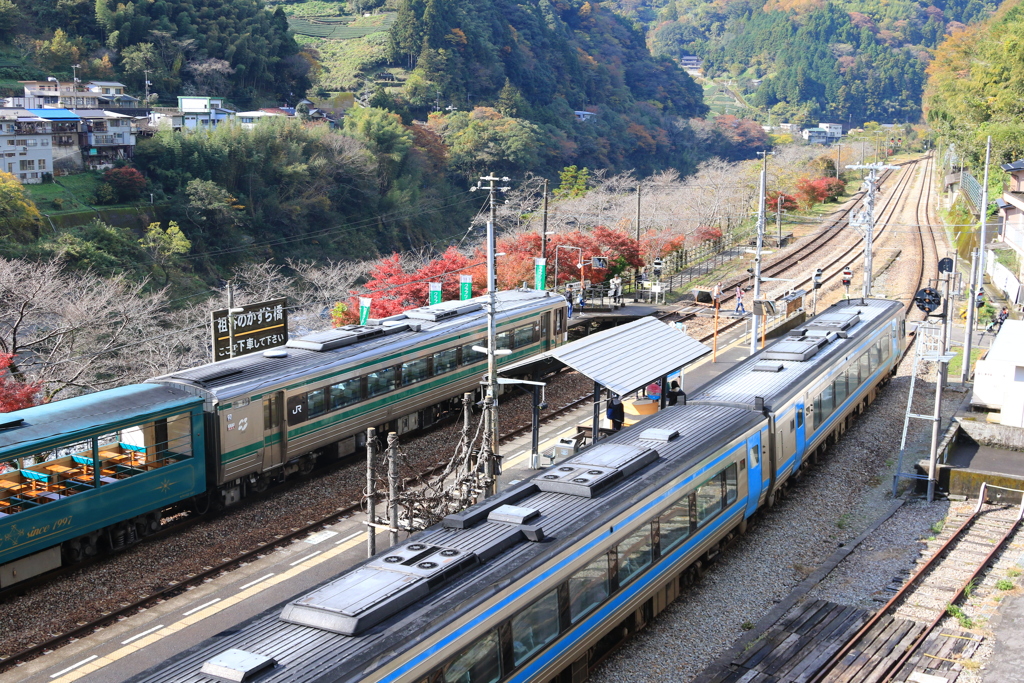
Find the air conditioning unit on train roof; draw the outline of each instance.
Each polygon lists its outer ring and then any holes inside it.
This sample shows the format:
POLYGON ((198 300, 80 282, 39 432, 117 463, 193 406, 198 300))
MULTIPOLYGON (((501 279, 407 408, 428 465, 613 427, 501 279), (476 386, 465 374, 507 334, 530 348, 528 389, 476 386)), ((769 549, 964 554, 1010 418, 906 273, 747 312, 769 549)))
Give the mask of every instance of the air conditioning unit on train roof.
POLYGON ((480 310, 484 307, 479 303, 445 302, 445 303, 428 306, 410 310, 404 313, 408 318, 434 322, 445 320, 480 310))
POLYGON ((339 328, 316 333, 297 339, 289 340, 286 345, 287 347, 315 351, 327 351, 410 329, 408 325, 378 326, 348 325, 339 328))

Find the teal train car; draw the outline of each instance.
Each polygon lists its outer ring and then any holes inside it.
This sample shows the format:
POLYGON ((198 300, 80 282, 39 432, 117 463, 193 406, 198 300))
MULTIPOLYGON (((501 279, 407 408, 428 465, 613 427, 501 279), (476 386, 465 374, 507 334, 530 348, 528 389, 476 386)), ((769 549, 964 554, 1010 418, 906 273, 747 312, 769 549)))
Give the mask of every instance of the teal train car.
MULTIPOLYGON (((162 513, 181 503, 200 513, 230 505, 294 473, 308 473, 318 461, 351 455, 364 446, 367 427, 404 434, 428 426, 459 408, 458 396, 478 389, 486 366, 486 297, 415 308, 402 314, 293 339, 282 346, 150 379, 147 383, 108 390, 0 416, 0 588, 103 551, 123 549, 160 527, 162 513)), ((496 340, 503 366, 558 345, 566 340, 567 314, 565 298, 549 292, 521 289, 496 294, 496 340)))
POLYGON ((173 387, 149 384, 126 386, 0 415, 0 588, 92 555, 102 548, 119 549, 160 528, 162 510, 206 492, 203 400, 173 387))

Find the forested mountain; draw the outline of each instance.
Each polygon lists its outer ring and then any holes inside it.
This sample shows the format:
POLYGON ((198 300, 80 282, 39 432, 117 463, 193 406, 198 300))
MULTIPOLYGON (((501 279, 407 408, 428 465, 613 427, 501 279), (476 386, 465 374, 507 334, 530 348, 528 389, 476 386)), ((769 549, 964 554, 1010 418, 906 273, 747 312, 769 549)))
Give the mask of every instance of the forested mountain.
POLYGON ((0 0, 0 35, 32 59, 22 64, 5 60, 0 75, 12 90, 18 87, 10 81, 54 75, 70 80, 73 65, 81 65, 77 76, 88 79, 121 79, 136 92, 144 91, 145 70, 150 70, 151 91, 162 94, 171 103, 178 94, 218 94, 245 105, 265 99, 300 98, 308 86, 307 74, 313 62, 300 53, 282 10, 268 11, 260 0, 157 0, 127 3, 103 0, 0 0))
POLYGON ((1020 46, 1024 38, 1024 4, 1017 0, 1008 3, 989 21, 954 33, 936 49, 934 61, 929 65, 925 99, 926 119, 944 140, 954 144, 958 152, 983 163, 986 136, 992 135, 994 164, 1013 162, 1024 157, 1024 71, 1021 63, 1020 46))
POLYGON ((571 163, 592 168, 635 169, 642 173, 664 168, 692 169, 699 157, 694 133, 684 121, 706 113, 701 88, 668 57, 653 58, 646 47, 643 32, 601 4, 578 0, 399 0, 398 17, 390 32, 390 59, 410 72, 399 93, 375 101, 414 118, 425 118, 430 109, 461 112, 432 115, 432 126, 468 161, 461 169, 468 173, 498 164, 520 171, 532 170, 550 174, 571 163), (597 115, 580 122, 573 111, 590 111, 597 115))
POLYGON ((990 14, 997 2, 985 0, 835 0, 713 0, 639 0, 616 0, 620 10, 650 27, 649 40, 653 53, 672 56, 695 55, 703 57, 706 76, 734 76, 747 91, 750 103, 777 121, 815 122, 820 118, 857 125, 867 121, 902 122, 920 117, 920 104, 929 52, 949 33, 990 14))

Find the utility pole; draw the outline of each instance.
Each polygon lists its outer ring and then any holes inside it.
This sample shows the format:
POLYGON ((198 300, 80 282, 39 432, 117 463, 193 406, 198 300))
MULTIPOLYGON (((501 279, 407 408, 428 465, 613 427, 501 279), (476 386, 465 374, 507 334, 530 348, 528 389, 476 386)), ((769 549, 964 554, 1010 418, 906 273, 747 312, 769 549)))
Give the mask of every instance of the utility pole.
MULTIPOLYGON (((641 203, 641 184, 638 182, 636 190, 636 224, 635 229, 638 252, 640 254, 640 241, 641 203)), ((641 280, 639 268, 635 273, 634 280, 634 303, 639 302, 639 295, 641 280)))
POLYGON ((375 489, 376 485, 375 470, 376 442, 376 429, 371 427, 367 429, 366 445, 367 451, 367 529, 368 533, 367 544, 367 557, 373 557, 376 553, 376 545, 375 540, 376 526, 375 508, 376 504, 375 489))
POLYGON ((234 304, 233 287, 232 281, 228 281, 227 285, 228 297, 228 312, 227 310, 228 322, 229 352, 229 358, 235 358, 234 340, 235 322, 235 315, 245 312, 243 308, 235 308, 234 304))
POLYGON ((548 213, 548 180, 544 178, 543 185, 543 213, 541 238, 542 236, 541 244, 542 252, 541 257, 546 260, 547 256, 548 213))
POLYGON ((778 235, 778 248, 782 248, 783 237, 782 224, 782 208, 784 197, 780 190, 780 193, 777 202, 777 215, 776 219, 778 235))
POLYGON ((398 435, 394 432, 389 432, 387 450, 389 490, 389 533, 390 547, 396 546, 398 542, 398 487, 399 483, 397 457, 398 435))
MULTIPOLYGON (((763 162, 759 185, 759 198, 757 224, 756 249, 754 268, 754 289, 751 301, 752 311, 756 310, 753 302, 759 300, 760 296, 761 266, 761 255, 765 230, 766 215, 765 199, 767 176, 767 158, 770 153, 766 150, 758 153, 763 157, 763 162)), ((750 347, 750 354, 756 353, 757 348, 757 333, 761 316, 754 312, 752 316, 750 347)))
POLYGON ((970 380, 970 370, 973 332, 976 315, 976 298, 977 292, 983 289, 985 266, 985 252, 987 220, 988 192, 988 185, 991 149, 991 136, 987 136, 986 155, 982 196, 982 205, 980 209, 980 229, 977 265, 972 267, 968 296, 968 307, 965 334, 964 357, 962 365, 960 382, 963 384, 970 380))
POLYGON ((499 456, 498 439, 498 418, 495 404, 498 384, 496 361, 496 291, 497 287, 495 257, 496 246, 495 237, 496 204, 494 195, 499 191, 507 191, 509 187, 499 187, 494 183, 510 181, 507 177, 497 177, 492 174, 481 178, 475 189, 486 189, 489 194, 489 216, 487 224, 487 288, 488 294, 487 317, 488 343, 487 347, 488 365, 488 374, 484 402, 484 432, 482 438, 482 454, 484 458, 485 481, 484 486, 485 497, 497 494, 497 464, 499 456))
POLYGON ((858 221, 864 232, 865 238, 864 250, 865 254, 865 261, 863 277, 863 295, 866 299, 871 297, 873 269, 872 250, 875 219, 874 213, 878 178, 876 172, 882 170, 897 170, 901 167, 874 163, 865 165, 851 165, 846 167, 850 169, 867 169, 869 173, 865 183, 866 187, 865 208, 858 217, 858 221))
POLYGON ((837 143, 837 151, 836 172, 836 176, 837 180, 840 176, 841 160, 841 147, 842 147, 841 143, 837 143))

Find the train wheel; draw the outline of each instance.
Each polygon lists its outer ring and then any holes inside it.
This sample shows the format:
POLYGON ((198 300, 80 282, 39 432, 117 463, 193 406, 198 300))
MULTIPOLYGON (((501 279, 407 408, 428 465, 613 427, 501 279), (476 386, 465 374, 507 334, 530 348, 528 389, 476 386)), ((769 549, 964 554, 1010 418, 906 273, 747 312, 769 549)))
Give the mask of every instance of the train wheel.
POLYGON ((263 493, 269 488, 269 480, 263 473, 254 475, 251 481, 252 490, 258 493, 263 493))
POLYGON ((740 521, 738 527, 738 531, 741 536, 746 534, 748 527, 748 522, 746 518, 745 518, 740 521))
POLYGON ((773 508, 776 502, 777 495, 777 491, 778 490, 774 489, 769 492, 766 502, 766 507, 769 509, 773 508))
POLYGON ((80 539, 76 539, 64 542, 62 545, 62 556, 65 563, 71 564, 79 562, 83 559, 82 544, 80 539))
POLYGON ((298 466, 298 470, 300 475, 304 476, 308 475, 313 471, 315 460, 311 455, 304 455, 299 459, 298 466))
POLYGON ((82 554, 83 558, 90 558, 96 556, 98 552, 98 532, 81 537, 79 540, 81 544, 82 554))

